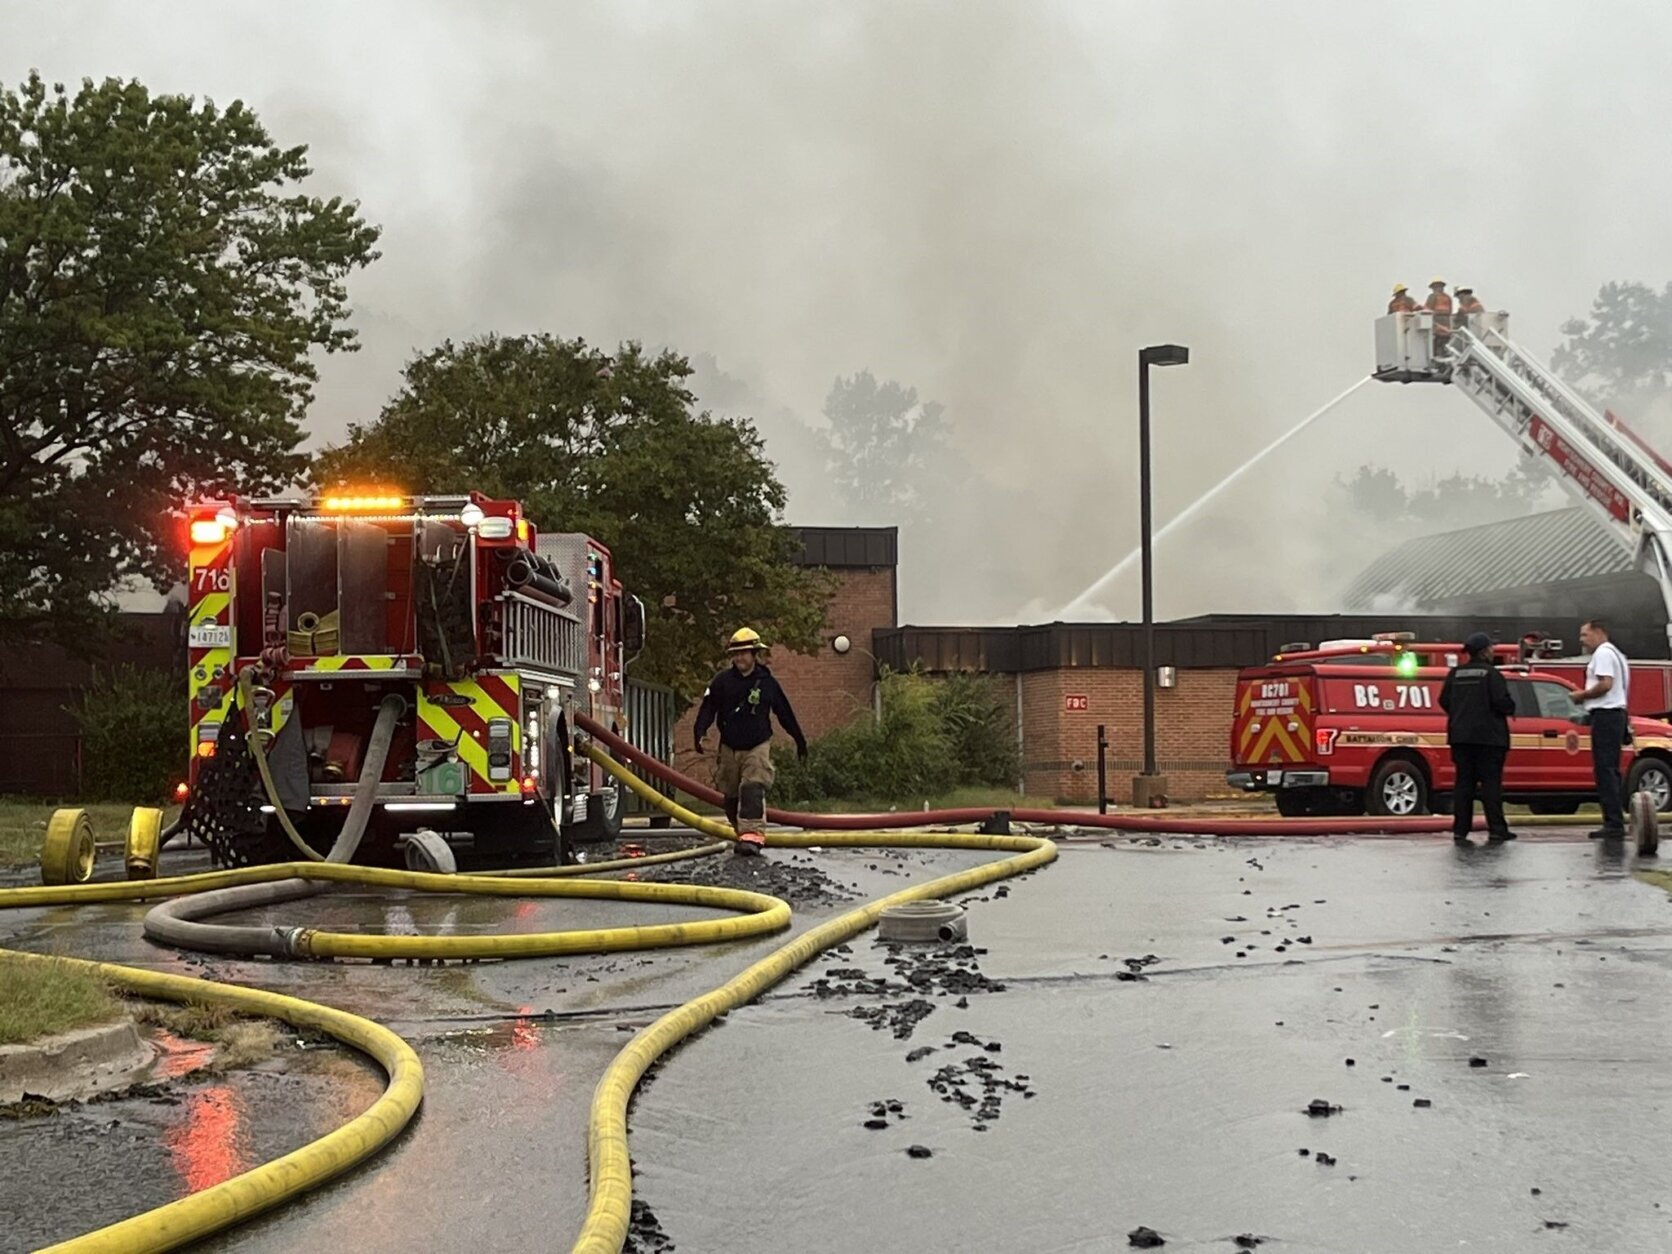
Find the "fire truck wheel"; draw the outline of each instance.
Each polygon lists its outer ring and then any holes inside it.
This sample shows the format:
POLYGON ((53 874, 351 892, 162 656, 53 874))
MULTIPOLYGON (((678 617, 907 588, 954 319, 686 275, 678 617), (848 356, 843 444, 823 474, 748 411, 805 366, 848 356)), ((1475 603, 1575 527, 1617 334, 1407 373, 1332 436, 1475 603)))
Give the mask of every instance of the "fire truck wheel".
POLYGON ((1378 765, 1371 778, 1367 791, 1367 812, 1376 816, 1405 817, 1424 814, 1427 810, 1428 788, 1426 776, 1419 765, 1405 758, 1386 758, 1378 765))
POLYGON ((604 842, 617 840, 622 830, 625 807, 623 785, 612 779, 608 787, 589 795, 586 818, 571 830, 571 839, 582 842, 604 842))
POLYGON ((1626 792, 1629 797, 1641 792, 1649 794, 1658 812, 1665 813, 1672 809, 1672 765, 1663 759, 1651 757, 1642 757, 1634 762, 1627 776, 1626 792))
POLYGON ((95 857, 95 843, 90 821, 85 809, 62 808, 54 811, 49 820, 40 855, 40 869, 43 884, 55 885, 88 882, 91 878, 95 857))

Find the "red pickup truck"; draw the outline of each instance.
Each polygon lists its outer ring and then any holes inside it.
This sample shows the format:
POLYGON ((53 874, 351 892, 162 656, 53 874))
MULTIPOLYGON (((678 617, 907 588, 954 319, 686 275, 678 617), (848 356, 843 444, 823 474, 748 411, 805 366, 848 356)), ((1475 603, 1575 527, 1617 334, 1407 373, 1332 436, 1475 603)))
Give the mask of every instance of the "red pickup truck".
MULTIPOLYGON (((1358 814, 1402 816, 1449 810, 1454 774, 1446 742, 1446 717, 1437 700, 1444 677, 1463 651, 1458 644, 1412 644, 1400 639, 1379 638, 1279 654, 1269 665, 1244 669, 1238 676, 1228 781, 1242 790, 1274 792, 1280 813, 1289 816, 1358 814)), ((1573 695, 1583 681, 1584 661, 1529 659, 1513 646, 1500 657, 1515 705, 1504 778, 1506 800, 1526 804, 1537 813, 1571 813, 1594 796, 1588 720, 1573 695)), ((1672 810, 1672 724, 1635 712, 1664 698, 1658 686, 1669 668, 1639 664, 1633 669, 1631 739, 1623 759, 1628 793, 1648 791, 1661 811, 1672 810)))

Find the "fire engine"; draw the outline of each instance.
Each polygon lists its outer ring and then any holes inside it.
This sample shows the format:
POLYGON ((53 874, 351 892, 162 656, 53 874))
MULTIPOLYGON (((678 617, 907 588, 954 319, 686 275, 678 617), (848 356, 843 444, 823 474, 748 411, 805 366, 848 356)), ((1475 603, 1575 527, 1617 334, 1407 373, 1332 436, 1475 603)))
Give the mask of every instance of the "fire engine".
MULTIPOLYGON (((1390 633, 1370 638, 1288 646, 1267 665, 1243 669, 1238 676, 1228 779, 1234 788, 1275 793, 1279 812, 1286 816, 1369 814, 1403 816, 1448 810, 1455 777, 1447 747, 1445 715, 1438 696, 1448 670, 1463 656, 1460 643, 1415 643, 1409 635, 1390 633)), ((1526 804, 1536 813, 1571 813, 1594 795, 1588 719, 1572 695, 1583 683, 1583 660, 1542 658, 1539 651, 1560 651, 1560 643, 1531 638, 1497 650, 1515 706, 1504 776, 1505 799, 1526 804)), ((1631 741, 1622 760, 1628 793, 1649 792, 1660 811, 1672 810, 1672 724, 1633 713, 1631 741)), ((1666 663, 1643 670, 1667 683, 1666 663)), ((1635 699, 1640 675, 1634 666, 1632 688, 1635 699)))
POLYGON ((569 841, 613 837, 621 828, 620 788, 579 752, 578 713, 625 734, 626 668, 644 645, 645 606, 621 589, 608 548, 584 534, 540 532, 517 503, 472 492, 461 495, 344 495, 198 501, 187 510, 190 752, 181 829, 206 843, 218 865, 294 859, 296 836, 320 853, 331 848, 352 810, 365 814, 364 856, 390 860, 420 832, 477 861, 564 857, 569 841))

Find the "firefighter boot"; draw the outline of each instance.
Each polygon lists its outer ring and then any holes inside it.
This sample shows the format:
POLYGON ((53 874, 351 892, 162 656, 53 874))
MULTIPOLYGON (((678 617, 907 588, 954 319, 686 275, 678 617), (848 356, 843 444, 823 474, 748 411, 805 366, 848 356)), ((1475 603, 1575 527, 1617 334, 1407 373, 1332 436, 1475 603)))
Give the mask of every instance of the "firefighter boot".
POLYGON ((744 783, 741 788, 738 821, 733 825, 738 834, 735 852, 740 855, 751 856, 759 854, 765 847, 764 831, 765 823, 765 785, 757 783, 744 783))

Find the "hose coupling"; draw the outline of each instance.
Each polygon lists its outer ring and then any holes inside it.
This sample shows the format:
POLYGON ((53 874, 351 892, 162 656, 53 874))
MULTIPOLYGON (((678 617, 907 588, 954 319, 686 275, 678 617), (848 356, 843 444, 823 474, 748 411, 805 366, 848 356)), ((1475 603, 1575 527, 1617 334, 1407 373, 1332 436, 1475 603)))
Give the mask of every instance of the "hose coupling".
POLYGON ((314 929, 301 927, 280 927, 275 929, 279 945, 287 957, 309 959, 313 958, 312 939, 314 929))

